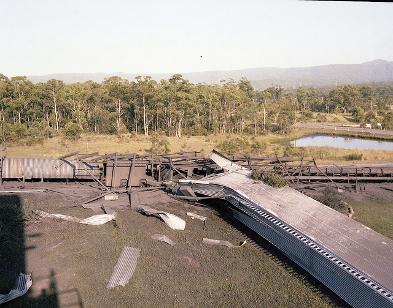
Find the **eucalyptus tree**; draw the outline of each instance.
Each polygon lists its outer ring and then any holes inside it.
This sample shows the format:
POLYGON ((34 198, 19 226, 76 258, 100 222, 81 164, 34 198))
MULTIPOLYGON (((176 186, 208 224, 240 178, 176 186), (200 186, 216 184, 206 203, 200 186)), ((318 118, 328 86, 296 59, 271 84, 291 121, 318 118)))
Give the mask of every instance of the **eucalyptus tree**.
POLYGON ((54 115, 55 119, 55 125, 56 131, 59 131, 60 125, 60 117, 58 108, 61 103, 63 102, 64 96, 64 81, 52 79, 46 82, 46 89, 49 94, 50 97, 53 104, 54 115))
POLYGON ((10 78, 11 95, 9 103, 13 113, 14 124, 16 121, 20 124, 23 122, 21 117, 25 115, 26 109, 28 102, 30 93, 32 89, 33 85, 25 76, 18 76, 10 78))
POLYGON ((125 104, 127 100, 128 96, 129 85, 129 81, 116 76, 111 76, 113 77, 106 78, 103 84, 104 89, 106 89, 109 100, 109 106, 111 103, 115 105, 116 119, 116 125, 117 131, 119 134, 122 122, 121 120, 123 109, 123 104, 125 104))
MULTIPOLYGON (((155 91, 158 84, 149 76, 138 76, 134 79, 137 81, 133 82, 132 92, 132 96, 135 104, 140 106, 140 108, 133 108, 137 112, 141 108, 142 110, 143 127, 144 135, 147 136, 149 135, 149 125, 153 120, 154 112, 149 117, 150 108, 152 112, 154 108, 154 103, 153 99, 155 95, 155 91)), ((134 120, 138 122, 138 117, 134 120)), ((137 113, 134 115, 137 117, 137 113)))

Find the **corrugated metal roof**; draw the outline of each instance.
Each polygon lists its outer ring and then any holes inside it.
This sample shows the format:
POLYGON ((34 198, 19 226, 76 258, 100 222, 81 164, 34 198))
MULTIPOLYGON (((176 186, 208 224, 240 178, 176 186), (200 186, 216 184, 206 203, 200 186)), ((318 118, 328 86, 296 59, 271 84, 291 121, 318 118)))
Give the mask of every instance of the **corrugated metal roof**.
POLYGON ((126 246, 124 247, 122 252, 115 267, 111 277, 106 288, 110 289, 120 285, 125 286, 128 282, 132 276, 134 272, 136 267, 137 261, 140 255, 140 249, 126 246))

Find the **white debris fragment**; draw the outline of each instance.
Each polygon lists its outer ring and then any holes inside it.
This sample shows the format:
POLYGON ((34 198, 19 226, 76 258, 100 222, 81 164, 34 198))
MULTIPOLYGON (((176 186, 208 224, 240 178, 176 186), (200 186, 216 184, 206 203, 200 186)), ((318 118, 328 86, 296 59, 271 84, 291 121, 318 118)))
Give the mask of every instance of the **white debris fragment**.
POLYGON ((165 235, 159 234, 155 234, 151 236, 151 238, 156 240, 164 242, 172 246, 176 245, 175 244, 175 242, 170 239, 170 238, 165 235))
POLYGON ((135 209, 139 212, 145 213, 147 215, 152 215, 161 218, 171 229, 178 230, 184 230, 185 228, 186 223, 184 220, 177 216, 173 214, 158 210, 155 209, 147 206, 139 206, 139 207, 135 209))
POLYGON ((94 225, 101 225, 106 223, 112 220, 115 220, 116 216, 114 212, 113 214, 105 214, 95 215, 87 218, 80 221, 81 224, 94 225))
POLYGON ((31 275, 20 273, 18 277, 17 278, 15 286, 8 294, 0 294, 0 304, 2 304, 12 300, 21 296, 27 293, 27 292, 32 285, 32 280, 31 275))
POLYGON ((235 171, 242 170, 246 169, 246 168, 233 162, 225 157, 221 154, 214 150, 210 156, 211 161, 212 160, 219 166, 225 170, 232 172, 235 171))
POLYGON ((76 217, 60 214, 53 214, 38 210, 33 211, 40 216, 44 218, 55 218, 67 221, 75 222, 88 225, 101 225, 115 219, 116 217, 115 213, 111 214, 106 214, 94 215, 85 219, 80 219, 76 217))
POLYGON ((196 219, 200 220, 204 222, 207 220, 207 217, 196 214, 191 212, 187 212, 187 214, 186 212, 187 216, 191 217, 191 219, 196 219))
POLYGON ((235 248, 242 247, 246 242, 246 240, 244 241, 239 245, 235 245, 228 241, 222 240, 211 239, 207 238, 203 238, 203 242, 206 244, 211 245, 216 245, 225 246, 229 248, 235 248))
POLYGON ((107 194, 104 196, 104 200, 108 200, 106 201, 110 200, 108 201, 118 200, 118 195, 113 193, 109 194, 107 194))

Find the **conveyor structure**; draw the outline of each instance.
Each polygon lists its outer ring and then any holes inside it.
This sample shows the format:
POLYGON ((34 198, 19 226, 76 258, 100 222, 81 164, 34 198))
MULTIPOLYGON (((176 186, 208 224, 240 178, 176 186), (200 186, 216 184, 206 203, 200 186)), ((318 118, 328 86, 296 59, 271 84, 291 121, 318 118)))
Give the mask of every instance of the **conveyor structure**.
POLYGON ((292 260, 349 304, 355 307, 393 307, 393 241, 363 225, 307 196, 289 187, 274 188, 259 181, 255 181, 250 178, 251 171, 224 159, 216 153, 212 157, 217 164, 230 171, 197 181, 181 180, 183 184, 190 185, 195 193, 205 196, 219 196, 229 202, 233 217, 271 243, 292 260))

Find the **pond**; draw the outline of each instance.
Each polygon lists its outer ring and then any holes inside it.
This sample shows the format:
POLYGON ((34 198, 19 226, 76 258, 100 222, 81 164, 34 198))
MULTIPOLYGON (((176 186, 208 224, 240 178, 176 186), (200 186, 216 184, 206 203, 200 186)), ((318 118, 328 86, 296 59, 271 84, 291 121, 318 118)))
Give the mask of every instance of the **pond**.
POLYGON ((330 147, 346 149, 357 149, 386 150, 393 150, 393 141, 386 141, 367 139, 352 137, 335 136, 327 135, 320 135, 316 134, 314 135, 310 135, 299 138, 290 142, 291 145, 297 147, 330 147))

